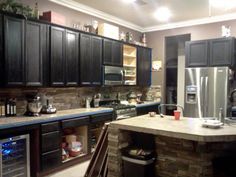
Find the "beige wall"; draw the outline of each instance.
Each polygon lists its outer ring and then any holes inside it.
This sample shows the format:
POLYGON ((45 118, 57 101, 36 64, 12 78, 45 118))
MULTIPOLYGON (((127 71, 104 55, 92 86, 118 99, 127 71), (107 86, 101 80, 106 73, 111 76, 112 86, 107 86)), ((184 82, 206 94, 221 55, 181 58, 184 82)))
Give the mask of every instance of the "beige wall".
MULTIPOLYGON (((130 32, 133 34, 134 40, 139 41, 140 41, 141 35, 141 33, 122 26, 103 20, 87 14, 65 7, 49 1, 47 0, 37 0, 40 13, 48 11, 53 11, 60 14, 64 16, 66 20, 66 26, 71 27, 72 27, 74 23, 80 23, 81 25, 86 24, 91 24, 92 20, 96 20, 100 23, 102 23, 106 22, 110 24, 112 24, 119 27, 120 28, 120 32, 122 31, 126 33, 126 32, 130 32)), ((32 8, 36 7, 35 6, 35 0, 15 0, 22 3, 26 5, 28 5, 32 8)))
MULTIPOLYGON (((197 40, 215 38, 221 37, 221 27, 222 25, 231 26, 231 36, 236 36, 236 20, 232 20, 230 21, 229 21, 214 23, 202 25, 193 26, 189 27, 178 28, 169 30, 158 31, 152 32, 147 33, 147 42, 149 47, 153 48, 153 60, 159 60, 163 61, 163 67, 164 69, 165 63, 165 51, 164 47, 165 37, 168 36, 172 36, 184 34, 191 34, 191 40, 197 40)), ((153 77, 159 77, 158 81, 160 83, 156 83, 162 86, 165 82, 165 78, 164 76, 165 70, 163 69, 162 72, 158 72, 154 75, 153 73, 153 77)), ((164 90, 166 89, 162 87, 162 91, 163 95, 165 94, 164 90)))

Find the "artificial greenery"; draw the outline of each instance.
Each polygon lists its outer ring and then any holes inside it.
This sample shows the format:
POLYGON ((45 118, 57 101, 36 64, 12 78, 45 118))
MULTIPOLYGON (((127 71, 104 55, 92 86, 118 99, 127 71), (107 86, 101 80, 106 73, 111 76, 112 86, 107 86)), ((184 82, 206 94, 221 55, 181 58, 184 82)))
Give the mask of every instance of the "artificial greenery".
POLYGON ((19 14, 25 16, 27 19, 27 17, 31 17, 35 16, 33 14, 33 9, 28 6, 24 6, 23 4, 16 2, 14 1, 16 0, 2 0, 4 1, 0 3, 0 10, 16 14, 19 14))

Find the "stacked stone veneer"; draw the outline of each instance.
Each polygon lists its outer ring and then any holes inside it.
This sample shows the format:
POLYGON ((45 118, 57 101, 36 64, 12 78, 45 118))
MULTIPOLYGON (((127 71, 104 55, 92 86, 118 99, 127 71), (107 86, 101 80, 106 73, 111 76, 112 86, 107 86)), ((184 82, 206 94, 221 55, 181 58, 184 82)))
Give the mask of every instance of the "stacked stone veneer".
POLYGON ((135 87, 135 86, 131 87, 131 86, 127 87, 123 86, 125 87, 81 87, 49 88, 10 88, 0 89, 0 99, 12 98, 16 98, 17 102, 17 112, 18 114, 22 114, 26 111, 27 99, 26 100, 27 95, 32 94, 37 94, 42 97, 47 98, 48 98, 53 105, 58 109, 56 110, 64 110, 69 109, 80 108, 85 106, 85 98, 88 97, 92 98, 94 94, 98 93, 102 93, 102 95, 110 95, 111 99, 115 99, 118 92, 120 93, 120 98, 125 101, 127 94, 131 91, 133 91, 137 93, 141 93, 145 96, 148 89, 148 88, 135 87))
MULTIPOLYGON (((221 142, 207 143, 173 138, 161 136, 155 136, 156 150, 157 154, 156 169, 156 173, 153 177, 157 176, 158 177, 226 177, 222 174, 218 173, 217 169, 213 169, 213 159, 226 156, 231 156, 236 154, 236 142, 221 142)), ((108 177, 122 177, 122 170, 121 149, 129 145, 132 141, 131 135, 128 131, 124 131, 117 129, 112 125, 109 126, 108 147, 108 177)))

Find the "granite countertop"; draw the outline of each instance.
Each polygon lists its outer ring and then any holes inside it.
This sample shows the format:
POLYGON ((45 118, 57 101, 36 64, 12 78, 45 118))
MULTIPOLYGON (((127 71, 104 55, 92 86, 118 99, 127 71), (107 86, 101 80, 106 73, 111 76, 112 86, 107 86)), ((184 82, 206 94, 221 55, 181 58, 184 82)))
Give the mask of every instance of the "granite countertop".
POLYGON ((181 117, 180 120, 174 120, 174 117, 170 116, 166 116, 162 118, 158 115, 155 117, 151 117, 148 115, 144 115, 142 116, 138 116, 133 118, 120 120, 111 122, 111 125, 118 129, 127 130, 138 132, 148 133, 156 135, 159 135, 183 139, 204 142, 219 142, 232 141, 236 141, 236 124, 229 124, 231 125, 226 124, 220 128, 216 129, 213 129, 202 127, 202 121, 198 118, 185 118, 181 117))
POLYGON ((69 119, 78 117, 91 115, 95 114, 112 112, 114 110, 110 108, 88 108, 90 109, 84 108, 80 108, 78 109, 73 109, 61 111, 59 111, 55 114, 42 114, 42 115, 38 117, 21 116, 2 118, 0 118, 0 130, 3 129, 12 128, 22 126, 30 125, 34 124, 43 123, 60 120, 69 119))

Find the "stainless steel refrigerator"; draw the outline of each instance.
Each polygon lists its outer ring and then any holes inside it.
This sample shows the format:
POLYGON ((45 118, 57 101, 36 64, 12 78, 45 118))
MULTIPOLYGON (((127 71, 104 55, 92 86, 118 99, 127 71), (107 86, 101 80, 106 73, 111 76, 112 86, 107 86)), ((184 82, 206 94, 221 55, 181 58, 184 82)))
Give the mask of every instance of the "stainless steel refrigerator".
POLYGON ((229 116, 230 104, 229 97, 232 80, 232 71, 227 67, 207 67, 203 68, 185 68, 185 94, 184 117, 195 117, 199 118, 206 117, 218 117, 221 107, 224 116, 229 116))

